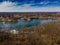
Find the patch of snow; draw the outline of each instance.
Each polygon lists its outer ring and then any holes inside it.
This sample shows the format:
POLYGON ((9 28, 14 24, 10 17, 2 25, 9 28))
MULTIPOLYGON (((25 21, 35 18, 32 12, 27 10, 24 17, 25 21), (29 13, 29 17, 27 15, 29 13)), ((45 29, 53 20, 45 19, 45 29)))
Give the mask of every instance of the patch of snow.
POLYGON ((18 34, 20 32, 18 31, 14 29, 15 30, 10 30, 10 33, 14 34, 18 34))

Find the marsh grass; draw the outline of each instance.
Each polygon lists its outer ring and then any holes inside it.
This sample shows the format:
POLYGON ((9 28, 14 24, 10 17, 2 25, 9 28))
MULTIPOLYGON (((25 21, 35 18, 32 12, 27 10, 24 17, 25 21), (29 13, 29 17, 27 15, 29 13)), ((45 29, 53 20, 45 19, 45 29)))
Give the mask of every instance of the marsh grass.
POLYGON ((23 29, 21 29, 19 34, 13 34, 4 32, 0 32, 0 45, 60 45, 60 21, 58 22, 53 22, 42 24, 41 26, 37 26, 23 29))

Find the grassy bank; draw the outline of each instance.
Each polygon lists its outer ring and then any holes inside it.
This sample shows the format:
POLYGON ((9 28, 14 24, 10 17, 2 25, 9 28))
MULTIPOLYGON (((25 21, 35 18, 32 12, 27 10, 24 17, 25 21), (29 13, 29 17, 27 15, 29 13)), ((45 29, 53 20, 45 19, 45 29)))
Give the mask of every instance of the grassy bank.
POLYGON ((37 27, 31 27, 31 28, 21 29, 21 30, 24 30, 17 34, 11 34, 12 33, 0 32, 0 45, 60 45, 60 22, 51 22, 51 23, 47 23, 40 26, 37 26, 37 27), (22 33, 21 33, 22 32, 22 33))

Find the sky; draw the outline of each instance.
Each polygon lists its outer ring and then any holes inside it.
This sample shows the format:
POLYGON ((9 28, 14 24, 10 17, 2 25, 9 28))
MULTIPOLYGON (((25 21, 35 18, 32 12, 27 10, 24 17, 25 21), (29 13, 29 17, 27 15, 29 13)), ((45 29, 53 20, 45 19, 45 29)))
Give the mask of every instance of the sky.
POLYGON ((0 12, 60 12, 60 0, 0 0, 0 12))

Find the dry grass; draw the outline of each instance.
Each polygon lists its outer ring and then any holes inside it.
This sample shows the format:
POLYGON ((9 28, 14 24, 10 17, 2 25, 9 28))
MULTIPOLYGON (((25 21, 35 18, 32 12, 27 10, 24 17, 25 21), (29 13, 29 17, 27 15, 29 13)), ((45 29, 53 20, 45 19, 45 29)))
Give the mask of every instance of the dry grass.
POLYGON ((44 24, 40 26, 34 27, 23 29, 23 30, 22 34, 21 32, 18 34, 13 34, 2 32, 0 32, 0 45, 60 45, 60 22, 51 22, 53 23, 44 24), (28 33, 27 34, 27 32, 28 32, 28 33))

